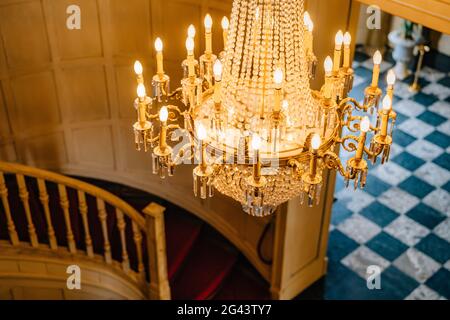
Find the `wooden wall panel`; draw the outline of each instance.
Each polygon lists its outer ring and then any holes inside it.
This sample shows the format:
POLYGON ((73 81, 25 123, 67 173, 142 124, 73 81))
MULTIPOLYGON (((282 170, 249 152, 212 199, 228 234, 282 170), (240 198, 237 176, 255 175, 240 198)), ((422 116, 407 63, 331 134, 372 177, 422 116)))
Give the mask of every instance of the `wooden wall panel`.
POLYGON ((100 127, 84 128, 73 129, 73 134, 75 153, 77 156, 77 163, 95 167, 103 167, 109 169, 114 169, 114 154, 112 137, 111 132, 111 128, 108 126, 98 126, 100 127))
POLYGON ((40 65, 49 63, 51 58, 49 48, 44 16, 40 1, 19 2, 4 6, 0 8, 0 25, 2 32, 9 67, 17 67, 25 65, 40 65))
POLYGON ((54 76, 51 71, 47 71, 39 73, 16 77, 11 80, 11 85, 15 102, 14 108, 10 108, 11 114, 11 120, 14 131, 22 133, 28 130, 42 129, 46 130, 50 126, 55 125, 60 123, 60 112, 57 100, 57 93, 56 93, 54 76))
MULTIPOLYGON (((123 66, 115 66, 115 78, 117 85, 117 90, 119 109, 119 114, 120 118, 129 119, 136 119, 136 112, 133 105, 133 102, 136 97, 136 77, 133 70, 132 66, 128 65, 123 66)), ((147 90, 151 89, 147 84, 147 90)), ((145 66, 143 67, 148 70, 145 66)))
POLYGON ((0 88, 0 143, 1 145, 1 140, 10 134, 10 129, 9 118, 6 109, 3 91, 1 87, 0 88))
POLYGON ((103 66, 93 65, 95 66, 88 66, 64 68, 62 71, 64 84, 64 94, 66 107, 69 113, 67 116, 70 122, 76 123, 76 122, 100 120, 110 118, 109 104, 108 100, 105 70, 103 66))
POLYGON ((20 158, 23 162, 33 166, 44 168, 53 168, 55 169, 60 168, 67 164, 67 155, 65 141, 62 132, 57 132, 39 136, 32 136, 18 141, 20 158))
POLYGON ((57 42, 60 58, 63 60, 92 57, 100 57, 103 55, 102 50, 102 45, 100 31, 99 13, 96 1, 90 0, 79 0, 75 2, 71 0, 60 0, 58 1, 50 1, 52 17, 56 27, 57 42), (67 17, 66 10, 68 6, 76 3, 81 9, 81 30, 70 30, 66 28, 66 21, 67 17))
POLYGON ((113 50, 115 55, 135 58, 137 57, 142 58, 145 53, 149 53, 153 46, 150 34, 150 3, 155 0, 127 0, 126 3, 122 0, 110 0, 111 21, 114 35, 107 35, 113 43, 113 50))

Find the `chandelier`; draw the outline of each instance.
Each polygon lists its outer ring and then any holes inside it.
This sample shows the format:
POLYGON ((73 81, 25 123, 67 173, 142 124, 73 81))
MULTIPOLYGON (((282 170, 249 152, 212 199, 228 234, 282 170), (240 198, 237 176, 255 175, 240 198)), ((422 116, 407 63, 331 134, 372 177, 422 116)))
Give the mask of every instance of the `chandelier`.
POLYGON ((323 171, 329 169, 339 171, 348 185, 351 180, 355 188, 365 186, 368 167, 367 160, 374 162, 380 157, 382 163, 388 161, 396 114, 392 108, 395 75, 390 70, 386 97, 381 101, 382 91, 379 87, 380 66, 382 57, 379 51, 375 52, 372 84, 365 89, 363 104, 347 96, 353 85, 354 73, 350 65, 350 34, 339 31, 335 39, 334 59, 327 57, 325 61, 325 83, 319 92, 310 89, 310 80, 315 77, 317 62, 313 49, 313 23, 308 13, 304 11, 304 0, 234 0, 231 19, 222 19, 224 50, 217 57, 212 50, 212 18, 208 14, 205 19, 205 52, 196 60, 194 53, 195 27, 189 26, 186 43, 187 57, 182 63, 183 77, 180 88, 170 92, 170 77, 163 72, 163 42, 158 38, 155 42, 157 70, 151 81, 152 97, 147 96, 141 63, 137 60, 134 67, 138 82, 137 97, 134 104, 139 120, 133 125, 137 150, 151 151, 153 172, 163 178, 174 175, 174 168, 182 163, 193 163, 197 165, 193 170, 193 193, 203 199, 212 197, 215 190, 240 202, 248 214, 260 217, 270 215, 280 204, 299 196, 311 206, 319 202, 323 171), (338 145, 353 156, 344 165, 335 151, 338 145), (368 117, 374 114, 374 122, 368 117), (370 133, 371 140, 366 145, 370 133))

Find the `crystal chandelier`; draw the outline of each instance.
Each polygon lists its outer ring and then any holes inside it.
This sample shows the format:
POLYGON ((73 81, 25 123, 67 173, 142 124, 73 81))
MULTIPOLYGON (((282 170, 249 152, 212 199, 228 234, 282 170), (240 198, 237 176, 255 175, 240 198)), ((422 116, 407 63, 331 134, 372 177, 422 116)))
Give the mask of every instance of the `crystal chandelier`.
POLYGON ((197 163, 193 171, 193 193, 203 199, 213 196, 214 189, 240 202, 248 214, 260 217, 270 215, 278 205, 298 196, 310 206, 319 201, 323 179, 322 174, 325 169, 337 170, 348 182, 353 181, 354 187, 365 187, 368 166, 366 159, 375 162, 380 155, 382 163, 388 161, 396 113, 391 109, 395 76, 389 71, 387 93, 379 110, 382 92, 378 85, 382 55, 377 51, 374 56, 373 82, 365 91, 363 104, 347 96, 353 85, 353 71, 350 65, 350 48, 351 36, 338 31, 333 59, 328 56, 325 61, 325 83, 319 92, 310 89, 310 80, 315 77, 317 61, 313 51, 313 23, 308 13, 304 11, 304 0, 234 0, 230 22, 225 16, 222 23, 225 50, 217 56, 212 53, 212 19, 208 14, 205 19, 205 52, 196 61, 194 53, 195 27, 189 26, 186 43, 187 57, 182 63, 183 77, 180 88, 170 92, 170 78, 163 72, 163 42, 158 38, 155 42, 157 61, 157 72, 152 79, 152 98, 146 95, 142 66, 137 60, 134 67, 138 81, 137 98, 134 103, 139 120, 133 125, 137 150, 151 151, 153 172, 162 178, 173 175, 175 167, 182 163, 197 163), (335 151, 337 144, 353 155, 344 166, 335 151), (372 124, 368 116, 376 112, 376 124, 372 124), (369 133, 371 137, 370 147, 365 145, 369 133), (344 130, 350 134, 342 136, 344 130))

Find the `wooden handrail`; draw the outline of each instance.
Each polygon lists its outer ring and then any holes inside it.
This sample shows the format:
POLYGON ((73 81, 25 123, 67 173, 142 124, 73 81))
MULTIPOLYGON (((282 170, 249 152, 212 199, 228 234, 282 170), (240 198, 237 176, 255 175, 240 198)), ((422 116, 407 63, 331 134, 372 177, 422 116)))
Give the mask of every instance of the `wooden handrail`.
POLYGON ((77 250, 73 230, 72 229, 70 203, 68 197, 68 187, 76 191, 78 198, 77 204, 83 230, 86 254, 89 258, 94 258, 93 244, 89 228, 88 213, 86 194, 95 197, 103 241, 103 250, 105 264, 112 265, 113 261, 107 221, 108 213, 106 209, 106 203, 114 207, 114 214, 117 220, 117 227, 119 231, 122 261, 121 268, 125 273, 130 272, 130 264, 127 247, 126 236, 126 222, 124 218, 126 215, 131 221, 132 238, 136 249, 138 283, 145 283, 144 253, 142 245, 144 238, 147 246, 150 281, 148 285, 148 298, 153 299, 170 299, 170 288, 168 278, 164 219, 164 212, 165 208, 154 203, 145 208, 142 215, 127 203, 111 193, 85 182, 52 172, 14 163, 0 162, 0 198, 6 213, 8 230, 12 245, 19 245, 19 241, 14 223, 8 201, 8 190, 4 178, 4 173, 15 175, 19 189, 19 196, 25 211, 29 236, 32 247, 36 248, 40 246, 33 221, 29 200, 29 193, 25 180, 25 176, 36 179, 38 187, 38 196, 44 210, 50 249, 57 250, 58 246, 50 213, 49 202, 49 196, 45 182, 51 182, 57 185, 60 207, 63 213, 68 250, 73 255, 77 254, 77 250))
POLYGON ((62 175, 52 172, 15 163, 0 162, 0 172, 17 174, 21 174, 25 176, 28 176, 47 181, 53 182, 57 184, 61 184, 76 190, 81 190, 88 194, 101 199, 120 210, 134 221, 135 221, 138 226, 141 230, 145 231, 145 219, 132 207, 126 202, 107 191, 82 181, 62 175))

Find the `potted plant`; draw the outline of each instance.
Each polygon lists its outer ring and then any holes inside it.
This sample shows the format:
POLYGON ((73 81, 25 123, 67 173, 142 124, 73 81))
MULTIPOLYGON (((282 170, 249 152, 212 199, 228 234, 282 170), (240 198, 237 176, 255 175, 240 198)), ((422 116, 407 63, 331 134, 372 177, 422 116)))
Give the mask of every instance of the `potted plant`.
POLYGON ((410 73, 408 66, 411 61, 412 61, 413 57, 414 48, 418 43, 420 39, 420 34, 419 27, 417 24, 410 21, 404 20, 401 28, 390 32, 388 37, 390 42, 393 44, 393 59, 396 61, 396 65, 394 69, 397 77, 401 80, 405 79, 410 73))

